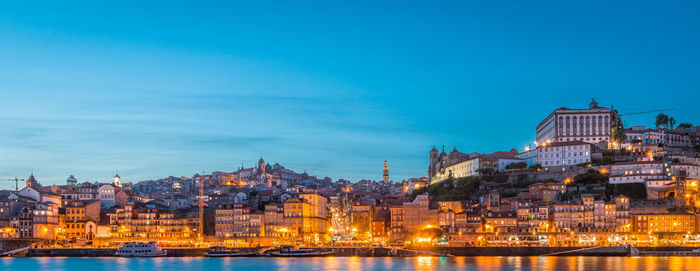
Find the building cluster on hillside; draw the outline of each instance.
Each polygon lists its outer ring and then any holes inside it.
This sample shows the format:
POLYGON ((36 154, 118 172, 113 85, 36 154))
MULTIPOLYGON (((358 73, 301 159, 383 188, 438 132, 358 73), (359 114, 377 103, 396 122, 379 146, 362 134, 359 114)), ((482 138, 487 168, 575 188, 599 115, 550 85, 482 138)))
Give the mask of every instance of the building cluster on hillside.
POLYGON ((381 181, 363 180, 352 182, 342 179, 320 178, 288 169, 278 164, 270 165, 261 158, 255 166, 232 171, 136 182, 123 182, 118 174, 109 182, 80 182, 72 175, 61 185, 42 186, 32 173, 22 189, 0 191, 0 239, 24 239, 56 245, 87 246, 112 246, 132 240, 157 240, 165 246, 194 246, 213 243, 234 246, 297 244, 394 244, 475 246, 528 245, 538 246, 603 245, 627 243, 684 245, 700 242, 700 216, 697 211, 700 206, 700 159, 697 151, 700 144, 700 128, 689 125, 651 129, 635 126, 622 130, 620 115, 611 108, 601 107, 593 100, 587 109, 557 108, 537 125, 534 145, 527 146, 523 152, 514 149, 489 153, 463 153, 454 148, 448 153, 434 147, 429 151, 427 176, 396 182, 390 180, 388 162, 384 161, 381 181), (434 191, 465 192, 458 198, 436 195, 434 191))

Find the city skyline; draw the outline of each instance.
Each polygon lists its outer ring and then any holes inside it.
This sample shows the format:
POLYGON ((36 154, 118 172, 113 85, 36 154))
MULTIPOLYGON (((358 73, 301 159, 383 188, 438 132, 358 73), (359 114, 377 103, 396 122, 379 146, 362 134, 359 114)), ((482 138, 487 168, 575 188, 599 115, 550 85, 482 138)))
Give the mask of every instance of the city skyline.
MULTIPOLYGON (((0 135, 0 178, 26 178, 33 171, 42 184, 63 183, 71 173, 81 181, 108 181, 117 170, 126 182, 189 175, 204 171, 232 171, 241 166, 253 166, 261 155, 266 161, 321 177, 382 180, 383 161, 388 159, 391 181, 426 176, 427 153, 432 146, 484 153, 515 148, 520 150, 535 139, 534 126, 556 107, 585 108, 593 97, 606 108, 612 104, 622 113, 674 108, 668 114, 681 122, 699 123, 693 106, 698 97, 699 23, 690 6, 698 3, 668 4, 661 7, 649 3, 609 4, 601 2, 580 6, 515 2, 503 7, 482 3, 451 3, 446 7, 383 3, 372 6, 297 4, 298 13, 285 12, 294 7, 271 8, 222 3, 196 6, 151 4, 136 10, 123 7, 85 4, 69 6, 50 3, 29 7, 14 3, 0 4, 7 13, 0 15, 0 85, 3 130, 0 135)), ((624 116, 624 124, 653 126, 654 114, 624 116)), ((1 183, 0 189, 14 188, 14 183, 1 183)))

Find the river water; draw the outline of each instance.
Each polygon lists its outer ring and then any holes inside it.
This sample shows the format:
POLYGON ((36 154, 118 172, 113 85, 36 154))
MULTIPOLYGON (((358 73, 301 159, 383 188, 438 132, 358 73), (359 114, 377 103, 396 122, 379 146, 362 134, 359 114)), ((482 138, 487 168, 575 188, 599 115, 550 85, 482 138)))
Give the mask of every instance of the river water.
POLYGON ((40 270, 63 271, 160 271, 185 270, 189 271, 248 270, 260 271, 269 270, 311 271, 316 270, 622 270, 626 271, 643 270, 700 270, 700 257, 453 257, 374 258, 368 257, 327 257, 323 258, 0 258, 0 271, 27 271, 40 270))

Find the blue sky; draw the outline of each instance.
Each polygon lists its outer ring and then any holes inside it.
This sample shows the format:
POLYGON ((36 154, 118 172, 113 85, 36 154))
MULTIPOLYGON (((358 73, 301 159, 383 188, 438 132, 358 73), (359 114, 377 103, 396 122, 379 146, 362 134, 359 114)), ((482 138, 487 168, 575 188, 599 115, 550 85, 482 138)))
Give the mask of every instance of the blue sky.
MULTIPOLYGON (((70 3, 9 1, 0 4, 0 178, 25 177, 33 171, 43 184, 62 183, 72 173, 81 181, 108 181, 117 169, 125 181, 192 175, 197 172, 226 171, 254 164, 258 157, 322 177, 356 179, 381 179, 382 161, 388 158, 393 181, 426 174, 427 152, 434 145, 458 146, 459 150, 485 152, 520 148, 533 141, 536 124, 556 107, 585 107, 593 96, 604 106, 614 105, 624 113, 674 107, 669 114, 682 122, 700 123, 696 108, 700 90, 700 22, 698 1, 615 1, 544 1, 335 1, 155 2, 74 2, 70 3)), ((653 125, 653 114, 624 118, 626 125, 653 125)))

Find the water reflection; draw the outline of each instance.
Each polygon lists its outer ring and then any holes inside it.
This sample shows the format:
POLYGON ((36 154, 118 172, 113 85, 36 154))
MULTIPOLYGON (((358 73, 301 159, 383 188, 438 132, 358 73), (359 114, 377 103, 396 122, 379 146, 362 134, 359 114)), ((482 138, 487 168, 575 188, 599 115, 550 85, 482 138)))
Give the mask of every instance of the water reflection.
POLYGON ((299 270, 303 271, 324 270, 622 270, 626 271, 647 270, 697 270, 700 265, 700 257, 435 257, 389 258, 337 257, 327 257, 325 258, 157 258, 149 259, 127 258, 5 258, 0 260, 0 270, 7 271, 52 270, 89 271, 136 271, 140 270, 157 271, 185 270, 189 271, 206 270, 251 270, 255 271, 276 270, 299 270))

